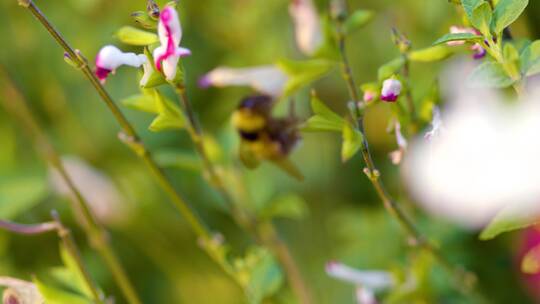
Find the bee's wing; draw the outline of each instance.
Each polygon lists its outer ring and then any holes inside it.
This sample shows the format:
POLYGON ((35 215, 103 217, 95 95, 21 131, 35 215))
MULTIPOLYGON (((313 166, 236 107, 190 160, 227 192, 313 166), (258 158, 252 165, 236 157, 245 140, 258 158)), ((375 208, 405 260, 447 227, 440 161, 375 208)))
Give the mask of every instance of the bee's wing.
POLYGON ((293 177, 300 181, 304 181, 304 176, 300 170, 290 159, 286 158, 280 158, 278 159, 274 159, 271 161, 288 174, 293 177))
POLYGON ((241 140, 239 147, 239 157, 242 162, 246 167, 250 169, 254 169, 258 167, 260 165, 260 161, 252 151, 248 145, 247 141, 241 140))

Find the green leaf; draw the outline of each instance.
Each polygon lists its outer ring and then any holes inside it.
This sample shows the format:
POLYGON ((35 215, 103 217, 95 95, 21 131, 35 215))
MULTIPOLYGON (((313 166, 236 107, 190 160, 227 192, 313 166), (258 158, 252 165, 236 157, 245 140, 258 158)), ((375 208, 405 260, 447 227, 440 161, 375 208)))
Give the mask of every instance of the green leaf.
POLYGON ((132 109, 144 112, 158 114, 159 112, 158 108, 156 104, 155 100, 152 95, 142 94, 137 94, 125 98, 120 101, 125 106, 132 109))
POLYGON ((536 245, 527 252, 523 258, 521 262, 521 269, 523 273, 532 275, 537 274, 540 272, 540 245, 536 245))
POLYGON ((284 281, 283 274, 278 264, 273 257, 271 253, 264 249, 260 248, 256 248, 246 257, 247 263, 251 264, 250 278, 246 290, 250 303, 261 303, 266 298, 276 293, 280 288, 284 281))
POLYGON ((403 57, 400 56, 389 62, 385 64, 378 69, 378 77, 379 81, 383 81, 391 77, 399 71, 403 66, 405 62, 403 57))
POLYGON ((434 62, 438 61, 443 60, 449 57, 454 53, 453 49, 445 45, 437 45, 422 49, 409 52, 409 60, 417 62, 434 62))
POLYGON ((359 150, 363 144, 363 134, 352 126, 350 123, 345 123, 343 128, 342 135, 343 142, 342 145, 342 149, 341 153, 342 161, 345 162, 352 158, 359 150))
POLYGON ((165 98, 158 90, 154 90, 154 98, 157 105, 159 115, 155 118, 149 127, 150 131, 157 132, 165 130, 180 129, 184 128, 186 123, 185 118, 180 108, 171 101, 165 98))
POLYGON ((494 62, 485 62, 478 66, 469 76, 467 82, 469 86, 474 87, 501 88, 505 88, 510 86, 515 82, 507 74, 501 64, 494 62))
POLYGON ((288 96, 290 95, 299 89, 308 85, 317 80, 332 70, 336 66, 336 62, 334 61, 323 59, 314 59, 310 60, 304 61, 281 60, 276 65, 290 77, 284 89, 284 96, 288 96))
POLYGON ((6 175, 0 178, 0 218, 5 219, 12 219, 26 212, 40 202, 49 193, 45 177, 38 175, 21 173, 23 174, 11 175, 6 175))
POLYGON ((124 26, 118 30, 115 34, 116 38, 117 38, 123 43, 130 45, 141 46, 146 46, 157 42, 160 40, 156 34, 142 30, 129 26, 124 26))
POLYGON ((474 9, 472 13, 472 17, 470 21, 472 25, 476 28, 486 37, 491 37, 491 31, 490 26, 492 18, 492 10, 490 4, 487 2, 483 1, 476 7, 474 9))
POLYGON ((479 42, 481 41, 485 38, 483 36, 477 35, 470 33, 448 33, 433 43, 433 45, 436 45, 446 43, 453 41, 479 42))
POLYGON ((313 111, 315 115, 308 120, 302 130, 308 132, 316 132, 325 131, 342 132, 343 127, 345 120, 340 116, 327 107, 316 95, 313 95, 311 99, 311 106, 313 111))
POLYGON ((63 245, 60 245, 60 253, 62 260, 64 264, 68 270, 72 275, 72 284, 76 289, 76 291, 90 298, 92 297, 92 293, 87 285, 83 275, 78 266, 76 261, 69 253, 63 245))
POLYGON ((279 217, 299 220, 303 218, 307 215, 308 211, 307 204, 303 198, 295 194, 290 194, 281 196, 273 200, 264 206, 264 208, 258 213, 261 218, 269 219, 279 217))
POLYGON ((81 295, 67 291, 63 290, 59 288, 48 285, 44 283, 35 277, 34 276, 33 281, 40 293, 44 298, 47 304, 92 304, 93 301, 81 295))
POLYGON ((534 75, 540 73, 540 40, 537 40, 527 46, 523 51, 520 56, 521 66, 521 74, 528 76, 534 75))
POLYGON ((493 32, 499 35, 503 30, 517 20, 523 12, 527 6, 530 0, 499 0, 494 10, 493 17, 492 25, 491 25, 493 32))
POLYGON ((484 2, 484 0, 461 0, 461 3, 463 7, 469 21, 471 21, 473 18, 473 13, 475 8, 476 8, 484 2))
POLYGON ((482 240, 490 240, 502 233, 521 229, 540 223, 540 219, 538 217, 536 212, 523 212, 529 210, 531 206, 526 204, 516 204, 502 209, 492 220, 486 228, 484 228, 479 237, 482 240))
POLYGON ((344 28, 346 33, 350 34, 361 28, 367 24, 373 19, 374 15, 375 15, 373 11, 365 10, 357 10, 352 14, 348 17, 344 24, 344 28))

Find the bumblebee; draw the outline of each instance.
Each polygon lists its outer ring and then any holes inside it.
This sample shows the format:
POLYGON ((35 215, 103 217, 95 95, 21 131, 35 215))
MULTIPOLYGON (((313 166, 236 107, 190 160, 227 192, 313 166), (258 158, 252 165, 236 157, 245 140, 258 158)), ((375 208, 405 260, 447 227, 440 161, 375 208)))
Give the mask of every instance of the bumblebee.
POLYGON ((264 95, 258 95, 244 98, 232 116, 232 123, 238 132, 241 139, 239 152, 240 158, 245 166, 252 169, 258 167, 263 160, 269 160, 278 166, 292 176, 303 181, 303 176, 299 170, 288 158, 289 155, 299 143, 301 139, 298 129, 298 121, 292 112, 289 117, 283 118, 276 118, 272 116, 272 111, 275 101, 272 97, 264 95))

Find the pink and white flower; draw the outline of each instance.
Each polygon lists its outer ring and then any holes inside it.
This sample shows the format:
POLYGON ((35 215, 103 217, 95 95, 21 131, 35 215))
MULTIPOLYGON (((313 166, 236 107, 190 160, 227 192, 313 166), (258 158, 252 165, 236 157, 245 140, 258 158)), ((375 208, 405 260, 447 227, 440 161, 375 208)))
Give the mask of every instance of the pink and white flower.
POLYGON ((292 0, 292 1, 289 7, 289 12, 293 20, 295 27, 295 36, 297 45, 301 52, 307 55, 312 55, 320 46, 322 42, 322 34, 320 21, 315 6, 311 0, 292 0))
POLYGON ((138 55, 134 53, 125 53, 116 47, 111 45, 105 45, 99 52, 96 58, 96 69, 95 74, 103 84, 106 80, 109 74, 113 73, 114 74, 117 68, 123 65, 126 65, 134 67, 139 67, 147 61, 146 55, 142 54, 138 55))
POLYGON ((212 86, 218 87, 235 86, 248 86, 261 93, 268 94, 272 96, 280 96, 283 92, 288 79, 288 76, 281 70, 275 66, 271 65, 265 65, 267 66, 262 66, 243 68, 220 67, 216 68, 205 75, 199 80, 199 87, 206 88, 212 86))
POLYGON ((172 6, 167 6, 161 11, 158 27, 158 34, 161 45, 153 51, 154 63, 158 71, 162 71, 168 81, 172 80, 176 77, 177 65, 180 58, 190 55, 192 54, 190 50, 179 46, 182 38, 182 30, 177 11, 172 6))
POLYGON ((391 102, 395 102, 399 96, 401 92, 402 88, 402 85, 400 81, 396 79, 392 78, 391 78, 384 81, 381 93, 381 100, 391 102))

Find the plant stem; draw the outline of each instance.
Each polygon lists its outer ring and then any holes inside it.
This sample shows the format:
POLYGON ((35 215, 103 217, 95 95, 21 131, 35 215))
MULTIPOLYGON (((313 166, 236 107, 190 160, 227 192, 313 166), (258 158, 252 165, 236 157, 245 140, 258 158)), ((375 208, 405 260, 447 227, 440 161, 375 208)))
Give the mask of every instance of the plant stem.
POLYGON ((111 271, 114 278, 124 294, 130 303, 137 304, 141 303, 136 293, 120 263, 110 247, 108 233, 95 216, 90 208, 88 201, 84 198, 65 169, 60 157, 42 130, 30 111, 22 95, 16 88, 2 67, 0 67, 0 79, 3 84, 2 91, 4 95, 2 99, 4 106, 24 129, 32 139, 36 148, 41 155, 59 174, 75 198, 74 203, 72 206, 75 212, 82 215, 83 221, 82 225, 91 244, 103 258, 111 271))
POLYGON ((105 303, 103 294, 96 285, 83 262, 79 251, 75 241, 72 236, 70 230, 63 226, 56 212, 53 211, 53 220, 55 221, 30 225, 20 224, 2 220, 0 220, 0 229, 4 229, 14 233, 26 235, 33 235, 56 231, 68 253, 76 263, 78 269, 82 275, 86 285, 90 291, 96 303, 104 304, 105 303))
POLYGON ((284 269, 293 290, 299 299, 301 303, 307 304, 312 303, 310 292, 307 287, 287 245, 281 240, 273 224, 269 221, 261 223, 252 215, 240 209, 229 190, 218 173, 213 163, 208 156, 205 149, 203 132, 196 118, 190 101, 188 98, 184 84, 174 86, 181 101, 189 121, 188 132, 202 161, 206 171, 209 175, 210 183, 218 192, 226 203, 233 217, 241 227, 249 233, 255 233, 255 239, 270 249, 284 269))
POLYGON ((395 218, 413 243, 415 245, 429 253, 451 274, 456 285, 459 291, 466 295, 471 296, 471 286, 476 279, 474 274, 467 272, 460 268, 455 267, 441 254, 440 250, 425 238, 416 227, 413 221, 396 201, 392 199, 386 190, 380 176, 380 172, 376 167, 372 158, 367 138, 364 131, 364 111, 357 105, 360 100, 346 51, 346 39, 342 21, 337 20, 338 30, 338 41, 342 62, 343 77, 347 84, 348 89, 354 105, 353 118, 356 128, 364 135, 361 151, 366 167, 364 171, 371 182, 373 187, 388 213, 395 218))
MULTIPOLYGON (((122 130, 119 134, 119 139, 125 143, 128 147, 134 151, 149 168, 155 180, 165 193, 168 195, 175 206, 187 222, 192 231, 195 233, 200 242, 207 243, 212 241, 211 233, 202 222, 186 201, 174 187, 172 182, 155 160, 152 155, 138 135, 134 128, 122 113, 111 97, 89 67, 88 62, 80 52, 73 49, 42 13, 32 0, 19 0, 19 3, 24 7, 28 8, 32 14, 36 17, 65 51, 65 55, 73 62, 89 81, 108 107, 119 124, 122 130)), ((104 259, 112 264, 117 260, 109 249, 107 252, 104 246, 103 251, 104 259)), ((212 254, 206 246, 200 246, 210 257, 212 254)), ((219 264, 227 272, 227 265, 219 264)), ((127 280, 118 280, 121 282, 130 282, 127 280)), ((111 269, 121 269, 117 267, 111 267, 111 269)))

